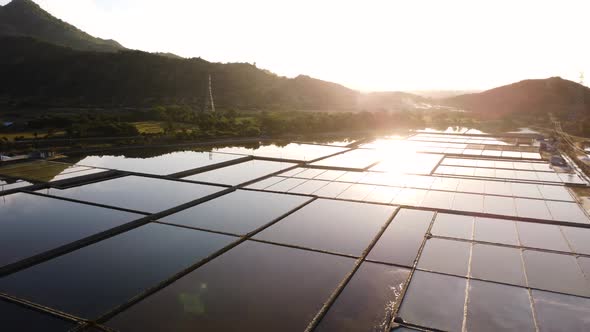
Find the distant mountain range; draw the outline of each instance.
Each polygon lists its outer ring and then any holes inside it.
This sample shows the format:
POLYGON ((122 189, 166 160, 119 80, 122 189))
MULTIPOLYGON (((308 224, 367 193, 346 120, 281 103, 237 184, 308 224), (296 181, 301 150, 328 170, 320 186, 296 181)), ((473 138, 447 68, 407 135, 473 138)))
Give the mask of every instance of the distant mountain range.
POLYGON ((590 88, 575 82, 556 77, 545 79, 537 79, 525 80, 512 84, 496 88, 479 93, 468 94, 442 99, 441 103, 467 110, 495 114, 503 114, 519 112, 539 112, 543 113, 550 112, 581 112, 590 113, 590 88))
POLYGON ((481 92, 481 90, 416 90, 414 91, 407 91, 410 93, 428 98, 435 99, 441 99, 448 98, 460 95, 475 93, 481 92))
POLYGON ((358 98, 358 107, 363 110, 374 111, 396 109, 394 110, 412 109, 416 108, 427 107, 433 103, 432 99, 411 93, 394 91, 392 92, 373 92, 360 94, 358 98))
POLYGON ((378 105, 369 97, 340 85, 315 79, 302 75, 292 79, 281 77, 247 63, 212 63, 199 58, 185 59, 169 53, 148 53, 126 49, 115 41, 96 38, 52 16, 30 0, 15 0, 0 8, 0 96, 0 103, 27 106, 150 106, 156 104, 181 104, 204 105, 206 96, 209 74, 212 78, 215 101, 218 107, 227 108, 250 109, 356 110, 375 107, 393 109, 424 98, 408 94, 391 95, 378 105))
POLYGON ((479 112, 499 114, 514 112, 539 112, 576 109, 590 112, 590 89, 573 82, 557 78, 542 80, 529 80, 482 92, 457 95, 462 92, 432 91, 412 93, 398 92, 361 93, 343 86, 302 75, 292 79, 279 76, 248 63, 212 63, 199 58, 187 59, 168 53, 149 53, 126 49, 116 41, 96 38, 49 14, 31 0, 15 0, 0 8, 0 104, 24 107, 65 106, 78 107, 92 106, 109 107, 147 107, 160 104, 186 104, 200 107, 205 105, 209 75, 211 75, 215 101, 218 107, 242 109, 367 111, 424 108, 437 104, 479 112))

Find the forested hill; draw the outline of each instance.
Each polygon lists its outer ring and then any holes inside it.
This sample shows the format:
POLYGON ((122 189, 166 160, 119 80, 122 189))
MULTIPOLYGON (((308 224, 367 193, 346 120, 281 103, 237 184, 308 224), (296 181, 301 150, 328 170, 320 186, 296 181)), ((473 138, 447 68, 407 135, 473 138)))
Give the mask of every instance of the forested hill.
POLYGON ((115 41, 96 38, 54 17, 30 0, 14 0, 0 9, 0 104, 19 106, 61 106, 82 107, 89 106, 110 107, 129 106, 134 107, 179 104, 200 108, 205 106, 209 74, 212 78, 213 92, 216 106, 221 108, 283 110, 383 110, 402 109, 424 100, 419 96, 394 92, 364 95, 340 85, 311 78, 303 75, 292 79, 281 77, 247 63, 213 63, 200 59, 185 59, 169 53, 150 53, 128 50, 115 41))
POLYGON ((580 84, 557 77, 545 79, 538 79, 526 80, 478 93, 462 95, 442 100, 442 103, 472 111, 497 115, 512 113, 532 113, 536 112, 543 113, 551 112, 556 113, 563 113, 582 112, 590 115, 590 89, 580 84))
POLYGON ((81 50, 114 52, 125 48, 113 40, 106 40, 94 37, 59 19, 53 16, 44 10, 31 0, 14 0, 4 6, 0 6, 0 36, 14 36, 29 37, 55 44, 81 50))
POLYGON ((115 53, 78 51, 28 38, 7 37, 0 39, 0 99, 3 103, 56 106, 152 106, 156 104, 185 104, 199 106, 205 105, 209 74, 211 75, 215 102, 217 106, 225 108, 250 109, 264 108, 283 109, 356 110, 359 93, 340 85, 302 76, 292 79, 281 77, 246 63, 232 63, 228 64, 212 63, 199 58, 189 59, 180 59, 136 51, 122 51, 115 53))

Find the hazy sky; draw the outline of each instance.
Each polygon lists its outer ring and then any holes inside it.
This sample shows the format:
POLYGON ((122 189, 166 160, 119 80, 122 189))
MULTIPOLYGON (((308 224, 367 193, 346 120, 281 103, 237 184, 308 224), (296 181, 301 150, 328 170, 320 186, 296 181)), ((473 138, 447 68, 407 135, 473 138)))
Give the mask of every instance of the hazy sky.
MULTIPOLYGON (((467 0, 398 1, 394 0, 299 0, 293 1, 267 0, 34 0, 54 15, 96 36, 115 39, 127 47, 149 51, 165 51, 188 57, 199 57, 216 62, 256 62, 258 66, 289 77, 304 74, 363 90, 472 89, 484 89, 525 79, 558 76, 577 81, 581 70, 587 74, 586 85, 590 77, 590 1, 500 0, 481 1, 467 0)), ((10 1, 0 0, 0 5, 10 1)))

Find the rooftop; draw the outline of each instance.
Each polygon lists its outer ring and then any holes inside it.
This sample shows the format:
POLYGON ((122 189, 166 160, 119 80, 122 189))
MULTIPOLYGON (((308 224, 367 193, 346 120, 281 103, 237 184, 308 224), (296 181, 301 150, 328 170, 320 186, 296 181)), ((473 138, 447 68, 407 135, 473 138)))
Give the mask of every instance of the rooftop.
POLYGON ((552 167, 541 153, 534 137, 527 134, 494 135, 422 132, 406 137, 388 137, 354 142, 270 144, 256 148, 236 147, 168 152, 155 155, 91 155, 73 159, 71 163, 44 160, 0 166, 0 325, 23 330, 64 331, 430 331, 590 331, 590 220, 578 194, 588 187, 588 179, 573 165, 570 174, 552 167))

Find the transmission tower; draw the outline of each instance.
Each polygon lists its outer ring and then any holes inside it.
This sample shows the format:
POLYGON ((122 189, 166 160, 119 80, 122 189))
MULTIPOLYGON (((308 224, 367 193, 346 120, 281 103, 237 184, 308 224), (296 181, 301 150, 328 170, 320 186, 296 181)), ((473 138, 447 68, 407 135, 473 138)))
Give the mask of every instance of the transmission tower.
POLYGON ((580 106, 582 114, 585 110, 586 106, 585 94, 586 96, 585 90, 586 90, 584 86, 584 72, 580 72, 580 82, 579 82, 581 86, 580 87, 580 106))
POLYGON ((568 120, 571 121, 575 121, 578 117, 579 115, 584 113, 585 109, 585 88, 583 84, 584 84, 584 73, 580 71, 579 82, 580 86, 579 87, 579 95, 577 98, 577 105, 574 106, 570 111, 568 116, 568 120))
POLYGON ((211 112, 215 112, 215 107, 213 95, 212 80, 211 76, 209 73, 208 80, 208 89, 207 94, 205 111, 207 111, 209 109, 209 105, 210 107, 211 112))

